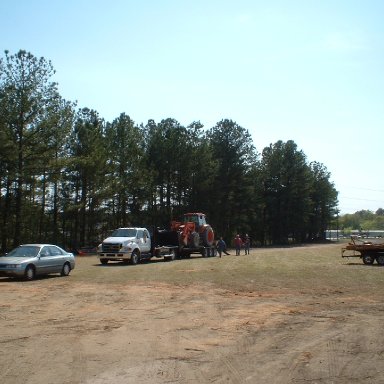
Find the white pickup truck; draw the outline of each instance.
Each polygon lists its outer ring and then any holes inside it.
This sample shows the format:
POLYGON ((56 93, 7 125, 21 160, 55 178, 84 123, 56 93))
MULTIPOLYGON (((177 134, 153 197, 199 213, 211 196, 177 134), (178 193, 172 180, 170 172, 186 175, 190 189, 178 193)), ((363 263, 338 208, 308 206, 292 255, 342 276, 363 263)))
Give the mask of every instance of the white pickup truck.
POLYGON ((128 228, 119 228, 113 231, 111 235, 104 240, 98 247, 98 256, 101 264, 106 264, 110 261, 121 261, 135 265, 141 260, 149 259, 153 257, 161 258, 162 257, 166 260, 175 260, 178 247, 176 246, 156 246, 152 243, 150 233, 147 228, 135 227, 130 227, 128 228))

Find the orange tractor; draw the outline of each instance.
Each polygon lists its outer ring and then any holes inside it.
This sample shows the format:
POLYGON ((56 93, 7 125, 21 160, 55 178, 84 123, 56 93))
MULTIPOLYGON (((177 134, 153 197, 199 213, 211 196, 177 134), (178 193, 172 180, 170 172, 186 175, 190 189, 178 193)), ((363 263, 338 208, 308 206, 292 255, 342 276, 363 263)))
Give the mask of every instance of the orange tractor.
POLYGON ((205 214, 201 213, 187 213, 183 215, 183 222, 173 221, 171 223, 171 230, 178 232, 178 236, 179 246, 183 247, 194 248, 198 248, 201 244, 205 247, 211 247, 214 243, 214 233, 212 227, 206 223, 206 218, 205 214))

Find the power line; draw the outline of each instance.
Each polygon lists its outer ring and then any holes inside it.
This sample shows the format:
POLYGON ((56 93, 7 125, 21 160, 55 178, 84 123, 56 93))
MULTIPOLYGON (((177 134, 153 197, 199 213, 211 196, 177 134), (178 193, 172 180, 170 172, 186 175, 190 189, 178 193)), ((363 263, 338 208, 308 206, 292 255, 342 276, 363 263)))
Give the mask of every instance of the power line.
POLYGON ((358 200, 363 201, 367 201, 383 203, 383 200, 377 200, 362 198, 351 197, 342 196, 341 195, 342 199, 358 200))
POLYGON ((352 186, 343 186, 344 188, 348 188, 362 190, 370 191, 375 192, 379 192, 384 193, 384 190, 375 189, 369 188, 358 187, 352 186))

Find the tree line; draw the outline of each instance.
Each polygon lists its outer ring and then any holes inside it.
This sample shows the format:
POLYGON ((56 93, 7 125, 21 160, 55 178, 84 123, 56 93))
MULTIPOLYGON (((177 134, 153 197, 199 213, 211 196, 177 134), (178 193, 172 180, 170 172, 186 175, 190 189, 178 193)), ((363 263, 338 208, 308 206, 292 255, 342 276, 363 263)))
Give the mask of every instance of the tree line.
POLYGON ((124 112, 110 122, 106 121, 94 109, 77 107, 76 103, 63 99, 58 90, 58 84, 52 81, 55 71, 51 62, 21 50, 13 55, 6 51, 0 62, 0 231, 2 251, 25 242, 51 242, 70 248, 97 243, 109 230, 122 226, 134 225, 167 227, 170 221, 187 212, 205 212, 216 234, 230 241, 236 233, 248 233, 255 245, 299 243, 324 236, 325 230, 337 213, 337 192, 326 167, 318 162, 308 162, 305 154, 292 140, 273 143, 258 153, 248 130, 229 119, 224 119, 206 130, 199 121, 183 126, 173 118, 137 124, 124 112))
POLYGON ((356 212, 352 214, 346 214, 341 216, 338 221, 338 229, 343 233, 349 234, 353 230, 369 231, 370 230, 384 230, 384 208, 379 208, 374 212, 367 210, 361 210, 356 212))

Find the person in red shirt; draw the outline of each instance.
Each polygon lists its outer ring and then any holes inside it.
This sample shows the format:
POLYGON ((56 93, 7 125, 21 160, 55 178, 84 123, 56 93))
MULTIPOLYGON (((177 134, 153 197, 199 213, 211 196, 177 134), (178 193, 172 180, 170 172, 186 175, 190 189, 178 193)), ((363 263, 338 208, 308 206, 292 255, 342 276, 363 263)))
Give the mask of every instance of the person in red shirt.
POLYGON ((240 255, 240 251, 242 246, 242 240, 239 235, 236 235, 234 243, 235 243, 236 255, 240 255))

